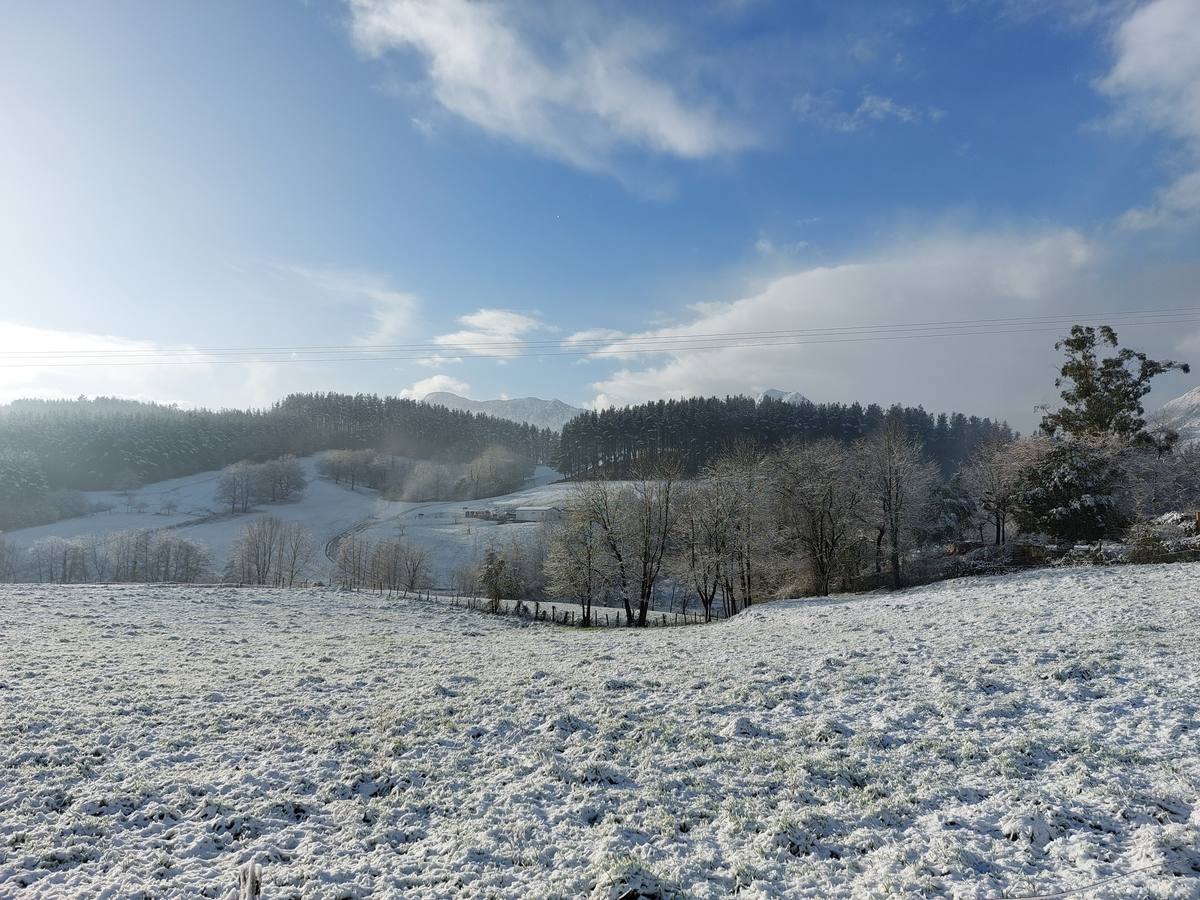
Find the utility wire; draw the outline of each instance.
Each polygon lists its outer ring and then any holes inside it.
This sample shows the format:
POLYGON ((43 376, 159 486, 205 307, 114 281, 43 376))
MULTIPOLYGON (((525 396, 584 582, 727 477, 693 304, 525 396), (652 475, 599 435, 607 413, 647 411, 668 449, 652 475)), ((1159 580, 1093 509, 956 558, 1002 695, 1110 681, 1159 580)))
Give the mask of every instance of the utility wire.
POLYGON ((963 328, 987 325, 1001 327, 1101 318, 1117 321, 1130 318, 1134 321, 1200 313, 1200 306, 1146 310, 1080 313, 1014 317, 794 329, 774 329, 762 331, 665 333, 637 336, 622 336, 579 339, 513 339, 509 340, 399 344, 293 345, 253 347, 197 348, 190 347, 130 349, 12 351, 10 355, 42 358, 56 355, 73 356, 121 356, 187 354, 328 352, 357 352, 495 349, 567 345, 571 347, 604 346, 625 341, 648 342, 686 341, 705 339, 798 335, 849 334, 932 328, 963 328))
MULTIPOLYGON (((1059 331, 1062 323, 1086 317, 1076 314, 879 325, 744 332, 719 332, 594 339, 576 341, 552 340, 476 342, 456 344, 331 345, 321 346, 151 349, 123 351, 17 351, 6 354, 6 358, 18 361, 0 363, 0 368, 62 368, 114 366, 244 364, 262 362, 434 361, 459 353, 478 359, 501 359, 560 356, 630 356, 655 353, 667 353, 955 337, 988 336, 1059 331)), ((1090 317, 1103 318, 1121 327, 1187 325, 1200 323, 1200 307, 1128 312, 1092 313, 1090 317)))

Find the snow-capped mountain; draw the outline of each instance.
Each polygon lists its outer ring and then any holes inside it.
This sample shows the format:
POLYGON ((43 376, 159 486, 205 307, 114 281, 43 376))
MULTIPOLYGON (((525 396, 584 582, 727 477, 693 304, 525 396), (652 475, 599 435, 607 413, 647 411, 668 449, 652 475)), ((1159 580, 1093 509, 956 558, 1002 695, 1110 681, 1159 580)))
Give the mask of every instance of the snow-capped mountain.
POLYGON ((566 423, 583 411, 556 399, 549 400, 533 397, 486 400, 474 400, 448 392, 434 392, 425 396, 423 402, 453 409, 485 414, 538 427, 560 431, 566 423))
POLYGON ((772 388, 764 391, 756 397, 756 401, 761 403, 764 399, 769 399, 794 404, 801 404, 810 402, 807 397, 795 391, 788 391, 772 388))
POLYGON ((1165 425, 1179 433, 1181 442, 1190 443, 1200 440, 1200 386, 1180 396, 1165 403, 1161 409, 1151 417, 1152 422, 1165 425))

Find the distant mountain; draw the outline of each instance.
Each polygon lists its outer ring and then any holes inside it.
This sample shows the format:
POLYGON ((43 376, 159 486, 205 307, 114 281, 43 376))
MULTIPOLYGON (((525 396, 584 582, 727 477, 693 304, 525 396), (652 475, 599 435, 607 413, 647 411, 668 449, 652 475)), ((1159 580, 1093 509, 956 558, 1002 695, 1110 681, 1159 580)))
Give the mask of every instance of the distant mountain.
POLYGON ((1182 443, 1189 443, 1200 441, 1200 386, 1178 397, 1165 403, 1161 409, 1150 418, 1153 423, 1165 425, 1178 432, 1182 443))
POLYGON ((808 398, 798 392, 792 391, 785 391, 773 388, 763 391, 756 399, 757 403, 765 399, 770 399, 798 405, 810 402, 808 398))
POLYGON ((424 397, 424 403, 465 411, 484 414, 559 432, 567 422, 583 411, 556 399, 547 400, 534 397, 486 400, 473 400, 448 392, 433 392, 424 397))

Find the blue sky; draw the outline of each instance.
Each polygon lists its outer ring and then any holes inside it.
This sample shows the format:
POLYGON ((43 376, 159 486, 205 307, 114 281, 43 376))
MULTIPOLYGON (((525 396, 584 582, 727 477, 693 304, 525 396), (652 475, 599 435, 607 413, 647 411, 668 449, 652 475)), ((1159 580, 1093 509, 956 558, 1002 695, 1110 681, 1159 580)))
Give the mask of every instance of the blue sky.
MULTIPOLYGON (((715 0, 693 4, 441 2, 47 2, 12 4, 0 36, 0 328, 0 398, 109 393, 223 407, 265 403, 291 390, 455 391, 481 398, 538 394, 586 406, 673 395, 798 390, 817 400, 897 401, 1005 417, 1028 428, 1035 404, 1053 399, 1054 334, 1045 330, 891 341, 642 353, 634 342, 647 337, 1195 307, 1200 270, 1200 0, 954 0, 890 4, 715 0), (163 348, 300 347, 357 346, 353 361, 61 366, 163 348), (531 347, 572 349, 579 334, 611 341, 603 355, 531 355, 531 347), (420 362, 375 358, 376 344, 433 345, 420 362), (461 345, 503 340, 505 359, 480 358, 461 345)), ((1197 324, 1131 325, 1122 336, 1151 352, 1200 361, 1197 324)), ((1182 377, 1159 389, 1161 401, 1192 386, 1182 377)))

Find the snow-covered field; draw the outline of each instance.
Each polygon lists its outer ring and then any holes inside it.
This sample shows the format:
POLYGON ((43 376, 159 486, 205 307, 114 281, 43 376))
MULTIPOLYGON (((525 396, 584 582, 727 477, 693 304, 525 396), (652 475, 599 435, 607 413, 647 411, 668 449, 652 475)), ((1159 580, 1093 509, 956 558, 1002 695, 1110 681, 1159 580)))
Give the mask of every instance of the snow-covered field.
MULTIPOLYGON (((242 528, 252 519, 267 516, 303 523, 321 545, 349 532, 364 533, 373 539, 392 538, 400 534, 429 551, 434 579, 442 587, 458 566, 476 563, 490 546, 536 539, 542 527, 534 523, 504 524, 466 519, 464 509, 562 504, 573 485, 554 482, 560 475, 548 467, 538 467, 528 485, 517 492, 483 500, 416 503, 383 500, 375 490, 338 485, 317 476, 314 456, 301 459, 310 483, 302 497, 295 501, 261 505, 246 514, 232 515, 213 499, 219 472, 208 472, 148 485, 136 495, 144 507, 143 511, 130 510, 123 496, 113 492, 91 492, 86 495, 90 503, 112 505, 112 510, 5 533, 4 540, 22 549, 41 539, 54 536, 67 538, 128 530, 170 528, 207 546, 220 568, 242 528), (166 501, 175 503, 174 513, 163 512, 166 501)), ((325 577, 324 567, 314 577, 325 577)))
POLYGON ((762 605, 723 624, 642 632, 569 630, 431 605, 333 593, 205 588, 8 586, 0 589, 0 896, 230 897, 241 863, 262 863, 265 897, 624 897, 951 896, 976 898, 1049 894, 1132 873, 1085 894, 1089 897, 1200 897, 1200 565, 1056 571, 947 583, 900 593, 762 605))

